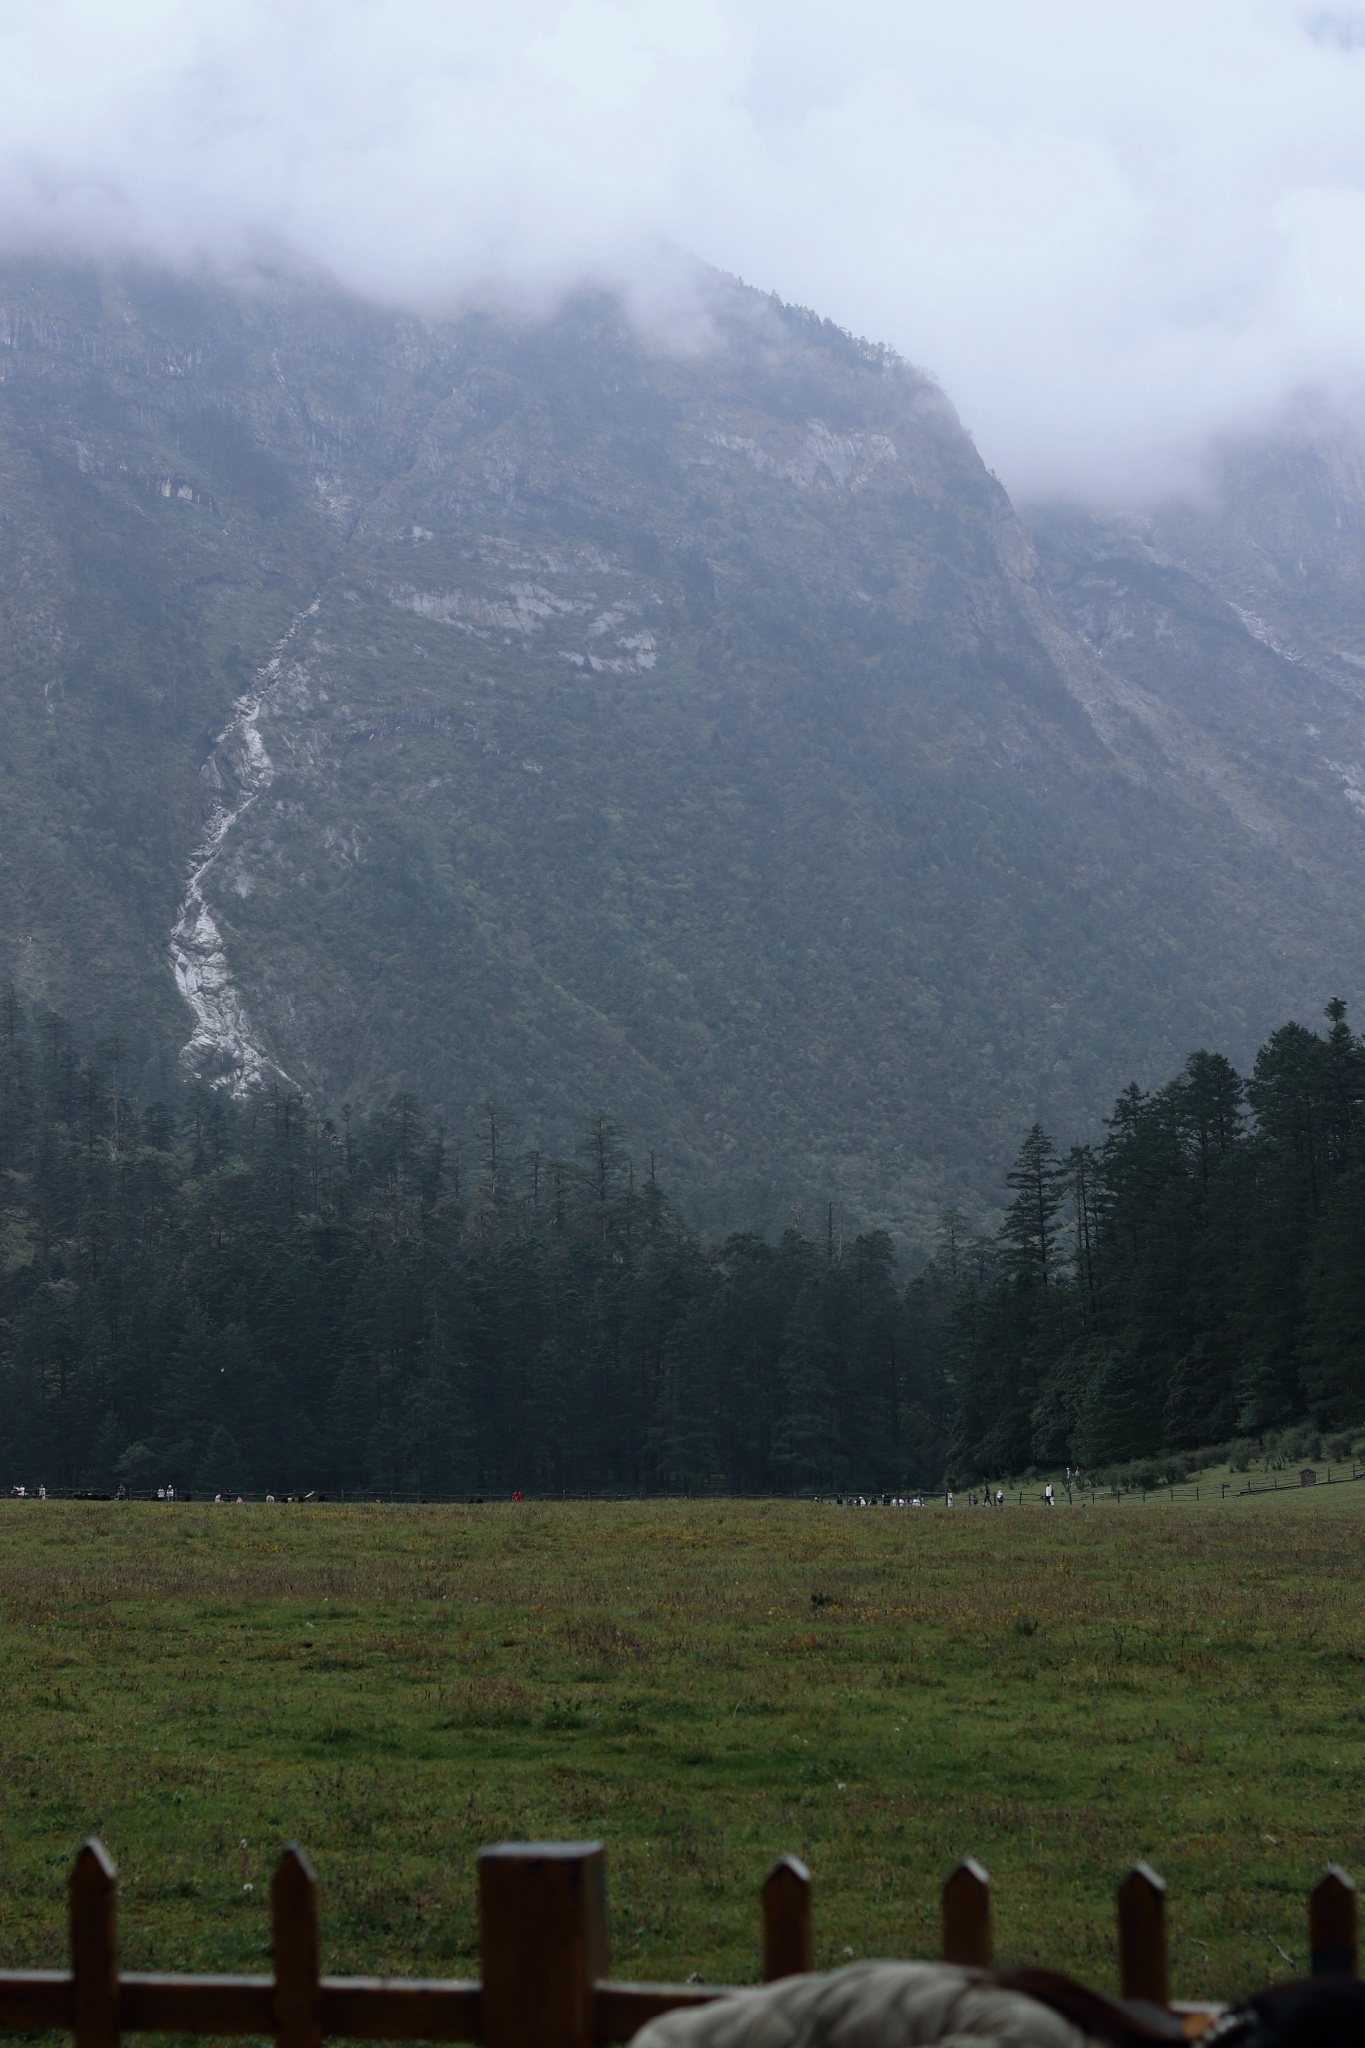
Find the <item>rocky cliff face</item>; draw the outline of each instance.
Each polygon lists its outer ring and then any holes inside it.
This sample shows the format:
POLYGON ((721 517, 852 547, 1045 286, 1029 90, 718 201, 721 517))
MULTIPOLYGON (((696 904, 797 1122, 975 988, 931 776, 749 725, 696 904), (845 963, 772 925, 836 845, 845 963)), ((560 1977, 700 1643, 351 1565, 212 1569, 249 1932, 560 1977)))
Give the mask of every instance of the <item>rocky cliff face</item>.
POLYGON ((1097 514, 1064 507, 1026 508, 1024 515, 1037 544, 1054 614, 1101 663, 1187 724, 1183 741, 1171 735, 1176 755, 1200 750, 1195 727, 1205 736, 1206 772, 1240 808, 1249 830, 1293 846, 1301 858, 1316 841, 1319 861, 1342 824, 1339 806, 1322 800, 1333 789, 1350 808, 1365 812, 1360 759, 1359 708, 1365 677, 1362 630, 1365 625, 1365 486, 1360 445, 1341 428, 1309 417, 1282 439, 1216 450, 1203 496, 1134 513, 1097 514), (1235 768, 1237 791, 1224 779, 1235 768))
POLYGON ((1255 517, 1236 479, 1218 509, 1110 522, 1056 511, 1021 522, 931 382, 809 317, 717 280, 709 346, 677 356, 645 346, 605 301, 576 303, 548 326, 423 325, 284 280, 241 291, 155 276, 12 270, 0 283, 3 894, 0 966, 29 993, 123 1032, 153 1087, 176 1062, 238 1092, 286 1078, 326 1109, 412 1087, 461 1128, 492 1098, 543 1148, 568 1145, 576 1118, 605 1102, 710 1223, 773 1222, 794 1199, 917 1232, 938 1200, 989 1198, 1020 1127, 1036 1116, 1087 1133, 1128 1078, 1156 1079, 1205 1040, 1243 1057, 1270 1024, 1357 984, 1359 599, 1360 478, 1330 445, 1298 495, 1263 475, 1255 517), (1330 471, 1334 518, 1317 548, 1296 538, 1330 471), (1270 590, 1261 565, 1269 526, 1282 535, 1270 590))

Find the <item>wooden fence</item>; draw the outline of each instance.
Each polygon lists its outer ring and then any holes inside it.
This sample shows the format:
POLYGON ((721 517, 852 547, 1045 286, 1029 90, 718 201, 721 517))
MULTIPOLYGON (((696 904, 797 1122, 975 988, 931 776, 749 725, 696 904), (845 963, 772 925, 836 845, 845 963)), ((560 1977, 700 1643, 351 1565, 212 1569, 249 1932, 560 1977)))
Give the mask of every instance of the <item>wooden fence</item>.
MULTIPOLYGON (((599 1843, 505 1844, 484 1850, 477 1859, 482 1980, 429 1981, 321 1976, 317 1882, 307 1859, 296 1845, 285 1850, 271 1884, 272 1976, 121 1974, 118 1962, 116 1872, 102 1844, 90 1839, 76 1858, 69 1884, 71 1970, 0 1972, 0 2029, 69 2031, 78 2048, 114 2048, 122 2033, 273 2036, 282 2048, 317 2048, 324 2036, 380 2041, 483 2042, 489 2048, 583 2048, 628 2041, 646 2021, 664 2012, 731 1996, 734 1987, 627 1983, 608 1977, 605 1854, 599 1843)), ((1122 1880, 1117 1895, 1119 1973, 1123 1995, 1169 2006, 1164 1882, 1141 1862, 1122 1880)), ((766 1982, 813 1968, 810 1874, 795 1857, 782 1858, 762 1887, 763 1976, 766 1982)), ((942 1892, 943 1956, 953 1963, 988 1966, 992 1959, 990 1881, 980 1864, 968 1857, 953 1870, 942 1892)), ((1345 1872, 1331 1865, 1308 1901, 1309 1944, 1313 1974, 1356 1974, 1358 1957, 1355 1886, 1345 1872)))

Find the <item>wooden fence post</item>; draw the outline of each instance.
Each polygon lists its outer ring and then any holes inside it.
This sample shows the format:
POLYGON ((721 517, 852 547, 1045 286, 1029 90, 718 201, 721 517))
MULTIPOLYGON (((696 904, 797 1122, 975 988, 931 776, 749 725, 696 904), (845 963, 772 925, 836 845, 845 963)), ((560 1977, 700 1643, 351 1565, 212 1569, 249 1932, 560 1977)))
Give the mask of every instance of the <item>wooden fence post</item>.
POLYGON ((1357 1902, 1354 1881, 1339 1865, 1329 1864, 1323 1877, 1310 1895, 1309 1924, 1310 1968, 1313 1976, 1336 1975, 1358 1976, 1357 1902))
POLYGON ((942 1891, 943 1958, 947 1962, 965 1966, 990 1967, 993 1952, 989 1874, 975 1858, 967 1857, 958 1863, 945 1882, 942 1891))
POLYGON ((1147 1863, 1139 1861, 1118 1886, 1117 1899, 1120 1986, 1123 1999, 1139 1999, 1164 2008, 1170 2001, 1165 1915, 1165 1883, 1147 1863))
POLYGON ((600 1843, 538 1844, 509 1842, 480 1851, 478 1869, 482 1983, 482 2041, 485 2048, 590 2048, 593 2031, 593 1986, 608 1970, 604 1851, 600 1843))
POLYGON ((804 1863, 790 1854, 778 1860, 762 1886, 763 1942, 763 1982, 768 1983, 790 1976, 808 1973, 813 1969, 813 1946, 810 1873, 804 1863))
POLYGON ((280 1858, 271 1884, 271 1911, 276 2035, 279 2048, 320 2048, 321 2032, 318 2013, 320 1961, 316 1875, 299 1845, 289 1844, 280 1858))
POLYGON ((75 2048, 117 2048, 118 1962, 116 1869, 100 1841, 89 1837, 78 1853, 69 1881, 69 1919, 73 1980, 73 2029, 75 2048))

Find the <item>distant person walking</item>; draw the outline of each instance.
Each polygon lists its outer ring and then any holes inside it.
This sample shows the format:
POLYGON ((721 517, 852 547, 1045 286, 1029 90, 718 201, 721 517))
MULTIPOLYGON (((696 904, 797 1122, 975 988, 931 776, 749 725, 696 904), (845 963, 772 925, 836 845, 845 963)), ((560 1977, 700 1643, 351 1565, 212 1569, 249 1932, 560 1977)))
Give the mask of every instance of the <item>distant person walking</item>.
POLYGON ((1052 1483, 1048 1482, 1045 1486, 1044 1493, 1045 1504, 1051 1509, 1054 1505, 1054 1492, 1052 1483))

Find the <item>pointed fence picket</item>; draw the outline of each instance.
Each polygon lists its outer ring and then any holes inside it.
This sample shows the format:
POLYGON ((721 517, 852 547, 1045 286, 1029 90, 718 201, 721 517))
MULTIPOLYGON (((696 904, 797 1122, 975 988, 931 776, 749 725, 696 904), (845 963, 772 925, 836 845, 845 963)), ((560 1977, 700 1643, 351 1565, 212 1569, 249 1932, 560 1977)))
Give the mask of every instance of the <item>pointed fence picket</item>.
POLYGON ((1140 1999, 1162 2008, 1170 2003, 1165 1916, 1165 1883, 1148 1864, 1139 1861, 1118 1886, 1117 1907, 1120 1989, 1124 1999, 1140 1999))
POLYGON ((808 1973, 814 1968, 810 1873, 804 1863, 790 1854, 779 1859, 762 1886, 763 1940, 763 1982, 770 1983, 785 1977, 808 1973))
POLYGON ((1355 1883, 1339 1865, 1331 1864, 1310 1896, 1309 1915, 1310 1967, 1314 1975, 1358 1975, 1358 1927, 1355 1883))
MULTIPOLYGON (((482 1851, 477 1862, 482 1976, 479 1981, 328 1977, 321 1975, 317 1879, 302 1849, 290 1844, 279 1861, 271 1887, 272 1976, 121 1974, 118 1961, 116 1872, 104 1847, 92 1838, 79 1851, 69 1881, 70 1971, 0 1971, 0 2031, 69 2031, 77 2048, 114 2048, 126 2033, 272 2037, 284 2048, 319 2048, 324 2037, 385 2041, 482 2042, 489 2048, 586 2048, 628 2041, 651 2017, 732 1996, 736 1986, 625 1983, 608 1976, 605 1853, 600 1843, 503 1844, 482 1851)), ((1117 1887, 1117 1930, 1122 1996, 1170 2007, 1164 1882, 1147 1864, 1138 1862, 1117 1887)), ((776 1863, 761 1889, 764 1982, 810 1971, 814 1960, 810 1873, 790 1855, 776 1863)), ((992 1961, 990 1878, 970 1856, 957 1865, 942 1888, 943 1954, 947 1961, 986 1969, 992 1961)), ((1309 1948, 1313 1975, 1356 1974, 1359 1961, 1355 1883, 1332 1864, 1309 1899, 1309 1948)))
POLYGON ((944 1961, 967 1966, 990 1967, 993 1955, 989 1876, 976 1858, 968 1857, 959 1862, 942 1888, 942 1952, 944 1961))

